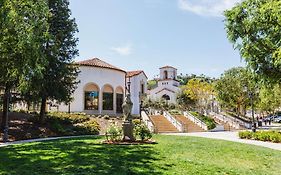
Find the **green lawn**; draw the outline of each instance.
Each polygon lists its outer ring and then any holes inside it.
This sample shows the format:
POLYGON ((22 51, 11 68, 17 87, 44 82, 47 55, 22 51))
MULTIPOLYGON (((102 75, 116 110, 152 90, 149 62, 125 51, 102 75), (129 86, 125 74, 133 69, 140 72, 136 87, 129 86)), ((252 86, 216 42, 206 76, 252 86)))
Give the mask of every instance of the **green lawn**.
POLYGON ((37 174, 117 174, 147 174, 151 175, 168 174, 221 174, 225 175, 234 174, 243 174, 247 175, 252 174, 256 175, 263 174, 272 174, 281 175, 281 151, 275 151, 270 149, 249 145, 224 141, 193 137, 163 136, 157 135, 153 138, 159 142, 155 145, 135 145, 127 146, 105 145, 100 144, 102 138, 87 137, 89 138, 66 139, 54 141, 40 142, 19 145, 0 148, 0 174, 34 175, 37 174))

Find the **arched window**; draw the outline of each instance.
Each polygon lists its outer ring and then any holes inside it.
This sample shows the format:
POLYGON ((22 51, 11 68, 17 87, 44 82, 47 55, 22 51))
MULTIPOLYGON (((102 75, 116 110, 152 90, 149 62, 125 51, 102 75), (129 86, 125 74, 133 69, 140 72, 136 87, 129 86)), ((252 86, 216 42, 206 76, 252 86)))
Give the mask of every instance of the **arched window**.
POLYGON ((98 110, 99 104, 99 87, 93 83, 89 83, 91 84, 87 84, 84 89, 84 95, 85 99, 84 108, 86 110, 98 110))
POLYGON ((109 85, 105 85, 103 89, 103 110, 113 110, 113 88, 109 85))
POLYGON ((117 87, 116 90, 116 112, 118 113, 122 113, 123 111, 122 107, 124 95, 123 96, 124 92, 122 87, 117 87))
POLYGON ((164 79, 168 79, 168 71, 166 69, 164 72, 164 79))

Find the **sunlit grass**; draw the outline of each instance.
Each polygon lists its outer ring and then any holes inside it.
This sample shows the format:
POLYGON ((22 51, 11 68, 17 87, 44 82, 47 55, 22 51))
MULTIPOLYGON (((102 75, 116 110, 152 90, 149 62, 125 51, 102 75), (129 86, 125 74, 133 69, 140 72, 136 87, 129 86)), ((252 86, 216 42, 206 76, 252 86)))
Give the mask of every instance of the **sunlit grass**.
POLYGON ((159 142, 155 145, 134 145, 128 146, 106 145, 100 144, 103 138, 95 137, 67 139, 52 141, 31 143, 0 148, 0 174, 18 174, 22 175, 27 174, 119 174, 209 174, 253 174, 257 175, 262 174, 281 174, 281 152, 265 148, 237 143, 193 137, 165 136, 157 135, 153 138, 159 142))

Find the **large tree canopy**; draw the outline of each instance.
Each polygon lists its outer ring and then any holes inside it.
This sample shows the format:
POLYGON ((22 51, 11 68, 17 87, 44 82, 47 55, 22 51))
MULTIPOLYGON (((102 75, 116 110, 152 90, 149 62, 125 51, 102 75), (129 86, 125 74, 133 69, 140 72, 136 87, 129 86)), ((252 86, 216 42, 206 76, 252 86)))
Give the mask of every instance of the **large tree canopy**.
POLYGON ((208 105, 210 105, 210 101, 212 100, 213 91, 213 87, 211 83, 208 82, 203 79, 194 78, 194 79, 189 80, 187 84, 186 85, 182 87, 183 91, 183 92, 190 100, 195 102, 195 104, 200 111, 203 112, 203 110, 207 111, 208 105))
POLYGON ((0 56, 0 83, 4 86, 8 84, 17 85, 21 86, 25 84, 26 80, 33 76, 40 76, 46 62, 43 51, 44 43, 47 39, 48 31, 48 26, 47 22, 48 14, 48 8, 47 3, 43 0, 1 0, 0 3, 0 56))
POLYGON ((237 68, 233 68, 226 71, 216 83, 215 86, 217 97, 217 98, 222 106, 230 110, 234 111, 238 114, 243 114, 248 106, 249 106, 249 94, 254 91, 255 87, 255 83, 253 80, 253 74, 245 69, 246 68, 238 67, 237 68))
POLYGON ((245 0, 231 9, 225 12, 225 23, 227 34, 229 39, 234 45, 235 49, 239 49, 241 55, 245 60, 248 66, 254 70, 257 73, 268 80, 279 81, 281 80, 281 7, 281 0, 245 0))

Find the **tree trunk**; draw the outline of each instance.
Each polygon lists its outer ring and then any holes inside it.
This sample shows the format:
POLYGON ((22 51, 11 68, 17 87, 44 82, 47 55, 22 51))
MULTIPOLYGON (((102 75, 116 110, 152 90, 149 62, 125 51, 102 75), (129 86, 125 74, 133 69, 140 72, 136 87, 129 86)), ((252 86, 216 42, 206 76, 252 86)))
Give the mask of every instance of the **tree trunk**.
POLYGON ((5 89, 5 90, 3 102, 3 111, 2 120, 1 129, 3 133, 3 142, 7 142, 8 140, 8 119, 9 107, 10 99, 9 101, 10 95, 10 90, 7 86, 5 89))
POLYGON ((68 112, 70 115, 71 111, 71 105, 70 107, 71 104, 69 102, 68 107, 68 112))
POLYGON ((30 100, 27 100, 27 111, 30 111, 30 104, 31 106, 30 100))
POLYGON ((43 124, 45 119, 46 107, 46 101, 47 101, 46 97, 42 97, 41 101, 40 116, 39 115, 40 119, 39 117, 40 124, 43 124))

